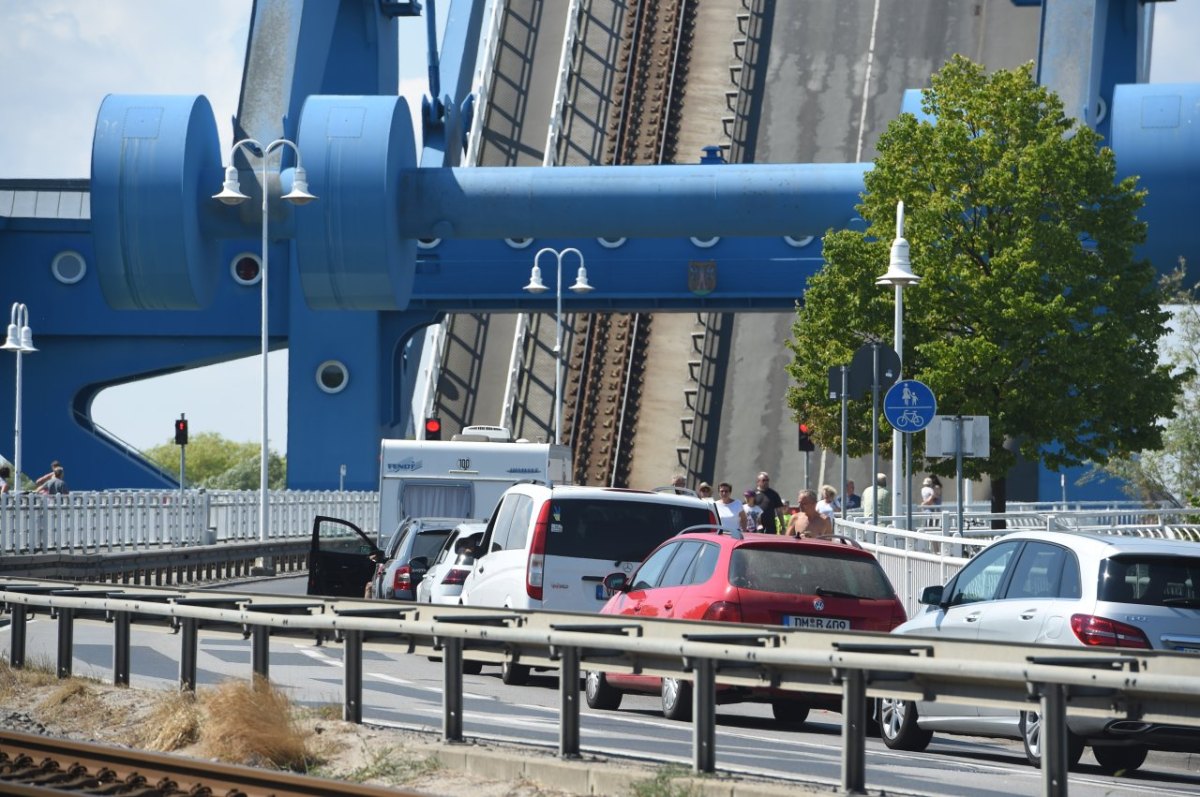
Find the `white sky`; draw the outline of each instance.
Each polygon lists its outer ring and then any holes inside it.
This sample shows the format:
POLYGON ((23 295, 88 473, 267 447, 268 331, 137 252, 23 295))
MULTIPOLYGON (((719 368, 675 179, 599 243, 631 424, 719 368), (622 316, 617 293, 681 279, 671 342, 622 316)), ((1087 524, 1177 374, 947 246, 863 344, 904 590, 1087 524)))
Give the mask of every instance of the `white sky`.
MULTIPOLYGON (((252 0, 0 0, 0 173, 6 178, 76 178, 89 176, 90 149, 97 110, 106 93, 201 93, 212 101, 224 152, 231 145, 229 123, 236 110, 252 0)), ((215 430, 230 440, 257 442, 260 428, 259 401, 246 402, 247 394, 259 396, 259 357, 106 390, 93 404, 96 422, 141 449, 171 441, 173 419, 186 412, 192 433, 215 430)), ((1193 41, 1200 30, 1200 0, 1157 3, 1152 82, 1200 82, 1200 55, 1193 41)), ((286 351, 270 355, 269 435, 274 449, 286 454, 286 351)), ((402 46, 401 77, 410 93, 424 82, 424 22, 418 19, 401 19, 402 36, 415 39, 415 46, 402 46)))

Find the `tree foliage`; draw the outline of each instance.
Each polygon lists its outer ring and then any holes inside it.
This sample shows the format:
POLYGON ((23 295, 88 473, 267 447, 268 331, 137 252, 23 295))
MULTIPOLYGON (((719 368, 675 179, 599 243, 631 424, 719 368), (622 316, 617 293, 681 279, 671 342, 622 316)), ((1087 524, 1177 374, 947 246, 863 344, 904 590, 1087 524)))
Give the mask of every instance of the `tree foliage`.
MULTIPOLYGON (((1145 239, 1145 225, 1135 218, 1145 196, 1132 177, 1116 181, 1115 158, 1093 131, 1064 115, 1060 99, 1034 81, 1031 65, 986 74, 981 67, 957 55, 935 76, 923 94, 924 120, 905 113, 891 123, 880 141, 874 169, 867 174, 859 212, 869 228, 831 232, 824 237, 825 267, 810 279, 793 328, 790 406, 814 425, 817 442, 832 449, 840 446, 840 404, 827 399, 828 367, 847 363, 866 340, 892 341, 895 290, 874 284, 888 264, 898 200, 906 204, 905 236, 920 283, 904 289, 904 376, 928 383, 939 400, 939 413, 990 416, 991 457, 964 460, 967 477, 1003 479, 1019 453, 1052 469, 1109 459, 1162 445, 1162 430, 1156 421, 1172 414, 1181 379, 1159 364, 1158 347, 1167 319, 1153 265, 1134 257, 1133 248, 1145 239)), ((870 399, 851 402, 847 448, 852 457, 870 451, 870 399)), ((951 474, 953 460, 925 464, 936 473, 951 474)))
POLYGON ((1175 417, 1163 426, 1163 448, 1113 459, 1093 474, 1114 476, 1124 481, 1126 492, 1134 499, 1148 502, 1166 501, 1192 507, 1200 506, 1200 298, 1195 287, 1186 290, 1182 288, 1185 272, 1181 267, 1166 280, 1166 290, 1173 306, 1173 338, 1166 350, 1166 361, 1186 380, 1175 407, 1175 417))
MULTIPOLYGON (((228 440, 213 431, 191 435, 186 454, 186 473, 188 486, 212 489, 258 489, 260 481, 260 446, 255 443, 241 443, 228 440)), ((167 473, 178 475, 180 455, 179 447, 171 442, 150 449, 143 454, 167 473)), ((286 461, 273 451, 268 454, 268 483, 271 489, 284 489, 286 485, 286 461)))

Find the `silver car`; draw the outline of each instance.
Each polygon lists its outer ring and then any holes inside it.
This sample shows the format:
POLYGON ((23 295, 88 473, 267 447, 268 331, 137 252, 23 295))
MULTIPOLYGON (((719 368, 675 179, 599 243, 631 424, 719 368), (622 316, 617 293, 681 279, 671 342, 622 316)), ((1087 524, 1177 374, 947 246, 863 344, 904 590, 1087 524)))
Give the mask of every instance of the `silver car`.
POLYGON ((436 554, 453 530, 463 520, 452 518, 406 518, 385 546, 386 561, 378 566, 374 577, 371 597, 393 600, 415 601, 417 587, 424 575, 430 558, 436 554))
MULTIPOLYGON (((981 551, 945 586, 926 587, 920 601, 927 608, 891 633, 971 640, 1004 641, 1030 645, 1087 646, 1166 650, 1200 654, 1200 543, 1067 532, 1021 532, 1004 536, 981 551)), ((1028 761, 1038 766, 1041 755, 1040 722, 1037 710, 1014 712, 983 707, 881 698, 876 707, 883 741, 892 749, 923 750, 935 732, 1022 739, 1028 761)), ((1108 718, 1068 716, 1070 766, 1078 764, 1085 746, 1091 746, 1097 763, 1105 772, 1132 771, 1143 765, 1149 749, 1192 752, 1200 748, 1200 729, 1108 718)))

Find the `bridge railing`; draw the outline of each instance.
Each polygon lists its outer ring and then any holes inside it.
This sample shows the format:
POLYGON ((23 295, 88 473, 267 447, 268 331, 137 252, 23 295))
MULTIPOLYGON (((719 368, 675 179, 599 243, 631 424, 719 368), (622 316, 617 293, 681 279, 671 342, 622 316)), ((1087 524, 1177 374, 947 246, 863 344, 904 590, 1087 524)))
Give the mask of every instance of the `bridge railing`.
MULTIPOLYGON (((186 491, 120 490, 99 492, 77 492, 62 496, 31 493, 0 495, 0 555, 48 553, 86 553, 252 541, 258 539, 259 500, 257 491, 186 491)), ((349 519, 371 534, 378 530, 378 492, 349 491, 281 491, 270 491, 269 540, 307 538, 317 514, 349 519)))

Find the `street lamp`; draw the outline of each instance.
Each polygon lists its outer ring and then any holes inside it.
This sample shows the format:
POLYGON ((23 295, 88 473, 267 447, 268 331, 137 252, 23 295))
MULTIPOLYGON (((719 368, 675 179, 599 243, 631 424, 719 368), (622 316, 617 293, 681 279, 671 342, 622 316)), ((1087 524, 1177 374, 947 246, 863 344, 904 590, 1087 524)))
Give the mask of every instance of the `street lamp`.
MULTIPOLYGON (((909 244, 903 236, 904 218, 904 202, 898 201, 896 211, 896 236, 892 244, 889 266, 887 272, 875 281, 877 285, 893 285, 895 290, 894 331, 894 347, 901 363, 899 378, 903 379, 903 290, 905 286, 918 284, 921 278, 912 272, 909 253, 909 244)), ((903 502, 900 498, 901 460, 903 445, 903 432, 893 429, 893 465, 892 469, 893 515, 900 516, 902 507, 908 504, 910 485, 906 485, 903 502)))
POLYGON ((237 168, 232 164, 238 149, 244 149, 261 160, 261 250, 261 352, 262 362, 261 385, 261 438, 259 540, 265 542, 268 538, 268 354, 268 259, 269 255, 268 234, 268 206, 269 186, 268 161, 271 153, 286 146, 291 148, 296 158, 291 190, 280 198, 296 205, 306 204, 318 198, 308 192, 306 174, 301 165, 301 154, 296 144, 286 139, 278 139, 264 146, 255 140, 247 138, 235 143, 231 148, 222 191, 213 195, 214 199, 232 207, 250 198, 241 192, 237 168))
POLYGON ((536 253, 529 283, 522 289, 531 293, 538 294, 545 292, 547 288, 543 282, 538 262, 543 254, 549 253, 554 255, 557 263, 556 290, 556 340, 554 349, 556 370, 554 404, 554 444, 561 444, 561 402, 563 367, 562 348, 562 261, 564 254, 573 253, 580 259, 575 283, 569 289, 576 293, 587 293, 594 289, 588 282, 583 255, 578 249, 572 248, 557 250, 550 248, 543 248, 536 253))
POLYGON ((32 344, 32 333, 28 319, 28 311, 25 304, 17 302, 11 306, 11 321, 8 327, 6 343, 1 348, 7 351, 13 351, 16 355, 14 445, 13 467, 14 471, 13 477, 14 481, 13 491, 15 495, 21 494, 21 454, 22 432, 21 428, 22 406, 22 354, 38 351, 32 344))

